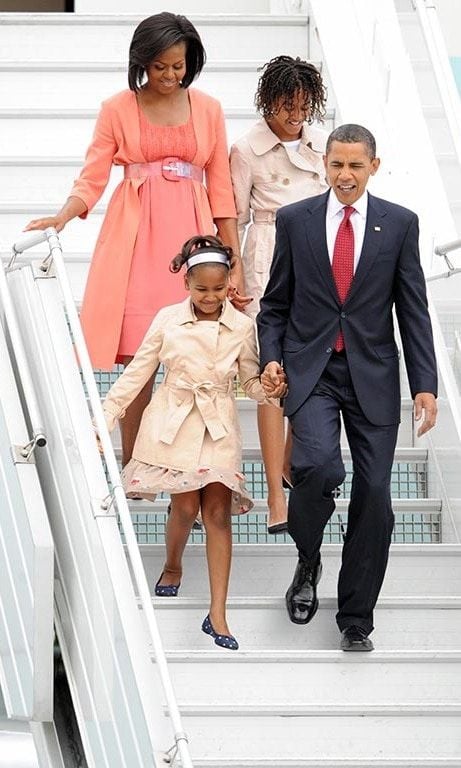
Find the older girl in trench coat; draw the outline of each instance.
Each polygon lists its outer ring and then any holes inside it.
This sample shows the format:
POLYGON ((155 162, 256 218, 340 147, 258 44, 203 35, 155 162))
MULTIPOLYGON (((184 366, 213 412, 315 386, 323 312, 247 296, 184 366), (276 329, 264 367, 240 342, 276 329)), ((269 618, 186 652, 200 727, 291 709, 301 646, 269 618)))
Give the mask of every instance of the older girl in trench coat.
MULTIPOLYGON (((238 217, 239 237, 244 244, 242 257, 246 291, 254 298, 247 311, 254 316, 259 312, 259 301, 266 287, 274 249, 276 212, 282 206, 325 191, 327 187, 324 174, 323 157, 327 136, 326 132, 312 124, 314 120, 323 120, 326 95, 320 73, 312 64, 289 56, 278 56, 264 65, 255 98, 255 104, 263 117, 231 149, 231 172, 238 217)), ((290 438, 285 448, 283 417, 280 410, 269 405, 258 408, 258 426, 268 486, 269 533, 286 532, 287 505, 282 485, 282 473, 289 477, 290 438)))

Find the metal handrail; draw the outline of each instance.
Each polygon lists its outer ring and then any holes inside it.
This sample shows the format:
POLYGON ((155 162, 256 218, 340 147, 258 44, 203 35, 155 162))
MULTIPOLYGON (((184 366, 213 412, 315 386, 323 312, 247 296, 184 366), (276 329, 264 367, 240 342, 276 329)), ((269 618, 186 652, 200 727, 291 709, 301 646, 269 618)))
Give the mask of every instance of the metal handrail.
POLYGON ((452 251, 461 248, 461 238, 435 247, 434 252, 435 254, 443 257, 448 268, 448 272, 444 272, 427 277, 426 280, 428 282, 437 280, 441 278, 447 278, 452 276, 461 272, 461 267, 455 267, 449 258, 447 254, 452 251))
POLYGON ((440 95, 447 119, 458 162, 461 166, 461 108, 459 96, 453 72, 450 64, 445 42, 438 18, 434 0, 413 0, 413 4, 417 12, 428 49, 430 57, 434 70, 440 95))
MULTIPOLYGON (((46 271, 53 262, 62 293, 74 344, 88 395, 99 438, 105 458, 108 473, 112 486, 112 496, 116 504, 125 539, 134 577, 145 616, 173 728, 175 743, 174 749, 179 753, 182 768, 194 768, 188 746, 188 739, 182 727, 181 719, 173 688, 145 574, 131 518, 107 426, 105 420, 89 356, 80 323, 65 266, 60 243, 56 230, 50 227, 45 230, 29 233, 16 242, 13 247, 13 257, 27 249, 47 240, 50 252, 41 267, 46 271)), ((170 765, 174 764, 174 756, 170 765)))
POLYGON ((21 384, 27 404, 30 424, 30 442, 19 449, 24 459, 28 460, 33 452, 36 446, 44 447, 47 441, 43 420, 40 413, 40 409, 36 398, 28 363, 8 285, 3 266, 0 264, 0 297, 11 343, 13 347, 17 365, 21 375, 21 384))
POLYGON ((456 250, 461 248, 461 239, 456 239, 458 240, 451 241, 447 243, 439 245, 434 248, 434 252, 436 255, 440 255, 444 256, 451 251, 456 250))

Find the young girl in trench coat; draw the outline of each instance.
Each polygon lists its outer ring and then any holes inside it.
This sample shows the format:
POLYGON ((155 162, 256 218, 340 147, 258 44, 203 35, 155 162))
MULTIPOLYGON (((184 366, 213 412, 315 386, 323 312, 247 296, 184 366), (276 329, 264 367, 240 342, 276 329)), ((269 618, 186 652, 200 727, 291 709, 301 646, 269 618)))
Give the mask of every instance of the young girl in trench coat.
MULTIPOLYGON (((107 394, 103 407, 109 429, 113 428, 117 419, 122 419, 127 407, 162 362, 165 369, 165 376, 144 412, 132 458, 122 472, 125 491, 152 500, 161 490, 171 494, 171 508, 166 531, 166 563, 155 588, 156 596, 176 597, 182 576, 182 556, 191 528, 200 509, 207 536, 207 555, 211 596, 210 609, 202 624, 202 630, 213 638, 216 644, 224 648, 237 649, 239 645, 226 624, 226 602, 231 560, 231 515, 247 512, 253 505, 245 488, 245 480, 241 472, 241 440, 233 386, 237 374, 246 395, 263 403, 266 399, 259 377, 259 367, 253 320, 233 307, 227 298, 232 251, 216 238, 197 236, 189 240, 172 264, 173 272, 186 265, 185 286, 191 295, 184 302, 165 307, 158 312, 133 360, 107 394)), ((281 381, 270 393, 271 397, 280 397, 286 386, 281 381)))

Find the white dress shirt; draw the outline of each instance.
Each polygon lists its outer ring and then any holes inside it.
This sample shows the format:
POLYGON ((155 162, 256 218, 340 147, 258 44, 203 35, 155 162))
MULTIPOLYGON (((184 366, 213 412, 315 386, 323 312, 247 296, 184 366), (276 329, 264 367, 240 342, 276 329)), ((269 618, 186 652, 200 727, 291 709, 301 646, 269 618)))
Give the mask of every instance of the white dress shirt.
MULTIPOLYGON (((354 236, 354 273, 355 273, 360 257, 363 244, 366 223, 368 200, 368 193, 365 191, 363 195, 353 204, 355 211, 351 214, 350 219, 353 228, 354 236)), ((333 190, 330 190, 327 206, 326 219, 326 230, 327 244, 330 261, 332 264, 333 258, 334 245, 339 227, 344 215, 343 211, 346 206, 338 200, 333 190)))

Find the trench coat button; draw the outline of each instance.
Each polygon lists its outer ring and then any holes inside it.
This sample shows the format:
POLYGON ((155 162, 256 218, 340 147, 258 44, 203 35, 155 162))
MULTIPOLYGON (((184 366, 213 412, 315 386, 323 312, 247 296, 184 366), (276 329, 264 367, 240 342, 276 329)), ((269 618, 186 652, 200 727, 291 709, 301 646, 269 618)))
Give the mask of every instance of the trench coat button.
POLYGON ((332 352, 332 348, 330 347, 329 346, 326 350, 326 353, 329 354, 332 352))
POLYGON ((276 179, 277 181, 278 175, 276 173, 272 173, 274 174, 271 174, 271 179, 275 181, 276 179))
POLYGON ((284 178, 283 180, 283 184, 285 185, 289 185, 290 183, 290 179, 288 178, 284 178))

